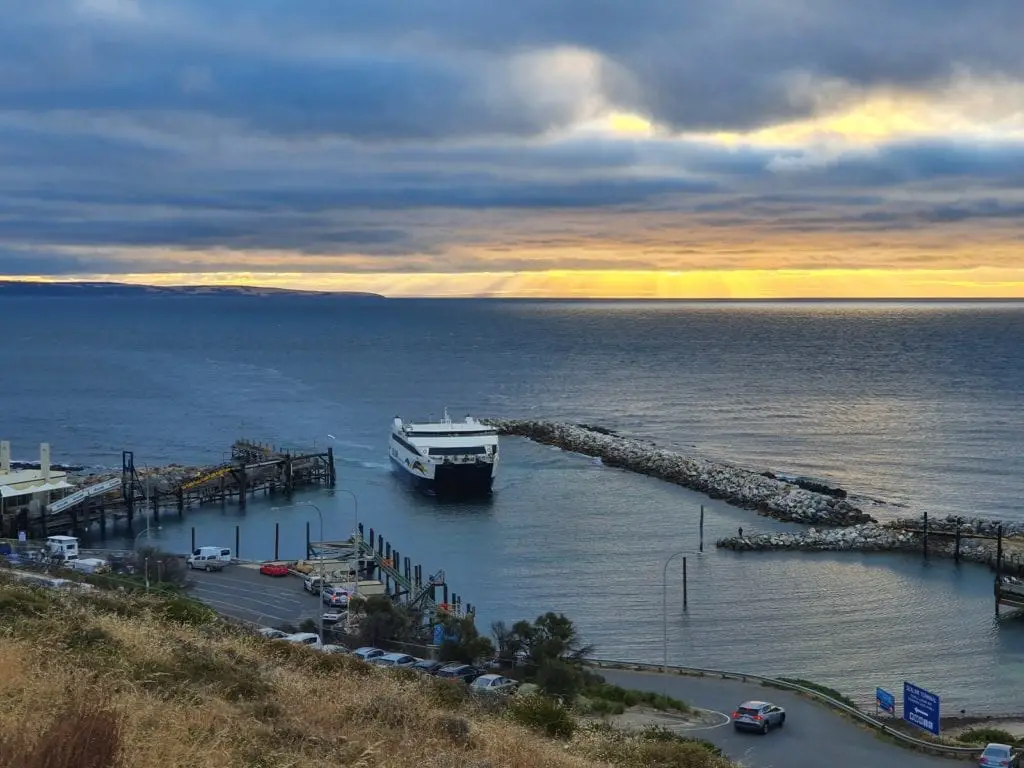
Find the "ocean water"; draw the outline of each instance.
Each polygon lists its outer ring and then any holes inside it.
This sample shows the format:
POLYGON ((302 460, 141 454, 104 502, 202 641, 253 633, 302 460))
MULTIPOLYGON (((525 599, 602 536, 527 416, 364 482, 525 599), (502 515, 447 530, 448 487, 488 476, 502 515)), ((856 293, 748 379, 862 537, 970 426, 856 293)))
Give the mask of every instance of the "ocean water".
MULTIPOLYGON (((668 583, 668 654, 670 662, 817 679, 869 702, 877 685, 899 690, 905 678, 941 694, 946 713, 1024 711, 1024 620, 993 618, 991 575, 978 567, 899 556, 848 554, 741 554, 714 550, 713 539, 736 532, 791 528, 671 485, 604 467, 594 460, 509 437, 493 500, 449 505, 407 491, 387 470, 387 438, 391 417, 420 418, 442 414, 548 418, 601 424, 672 447, 747 466, 823 476, 847 488, 877 517, 927 512, 1024 519, 1024 360, 1024 304, 720 304, 494 301, 377 301, 279 297, 1 298, 0 437, 12 440, 15 459, 34 459, 38 442, 52 443, 54 460, 119 467, 121 449, 134 450, 137 466, 220 461, 239 435, 297 447, 334 445, 342 493, 303 493, 323 509, 327 537, 348 535, 357 517, 431 572, 443 567, 453 589, 476 606, 482 624, 560 610, 572 616, 603 657, 661 662, 664 652, 662 567, 671 552, 696 550, 699 507, 707 512, 705 553, 687 555, 689 608, 681 610, 681 558, 674 559, 668 583)), ((259 499, 247 509, 210 507, 166 519, 156 534, 168 549, 185 550, 194 525, 198 541, 231 544, 240 524, 242 556, 271 556, 274 522, 282 523, 282 555, 300 556, 311 509, 274 509, 283 500, 259 499)))

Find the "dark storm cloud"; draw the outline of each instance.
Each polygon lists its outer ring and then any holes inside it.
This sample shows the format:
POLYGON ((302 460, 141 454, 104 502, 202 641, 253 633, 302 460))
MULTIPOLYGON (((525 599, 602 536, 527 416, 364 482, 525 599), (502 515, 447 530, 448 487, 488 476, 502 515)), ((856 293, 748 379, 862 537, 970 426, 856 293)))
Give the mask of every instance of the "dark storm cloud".
MULTIPOLYGON (((888 231, 981 221, 1013 226, 1024 184, 1024 144, 947 140, 883 145, 871 151, 826 152, 810 147, 733 146, 673 138, 553 138, 554 132, 611 109, 636 111, 681 131, 733 131, 816 114, 878 88, 924 91, 945 87, 957 73, 1010 82, 1024 75, 1024 4, 1018 0, 907 0, 903 2, 819 0, 563 0, 437 0, 431 3, 310 0, 300 6, 272 1, 38 0, 6 15, 0 29, 0 275, 187 268, 188 258, 153 263, 101 253, 104 248, 236 252, 208 268, 245 269, 241 251, 288 251, 309 256, 310 269, 326 269, 317 254, 380 256, 382 268, 429 269, 408 255, 437 255, 443 268, 456 268, 446 249, 483 241, 535 248, 565 247, 600 238, 680 252, 688 223, 725 232, 756 226, 769 231, 816 232, 850 227, 888 231), (894 205, 892 195, 901 190, 922 198, 894 205)), ((1012 111, 1012 105, 995 102, 985 109, 1012 111)))
POLYGON ((374 139, 534 133, 573 119, 588 94, 560 87, 538 100, 535 91, 559 73, 551 65, 520 82, 514 64, 517 55, 560 47, 592 51, 604 62, 597 74, 603 90, 619 107, 635 108, 673 126, 690 129, 737 129, 809 114, 818 106, 815 95, 800 88, 807 77, 859 87, 894 86, 927 87, 948 78, 956 67, 1017 77, 1024 72, 1024 4, 1016 0, 903 0, 785 2, 781 0, 635 0, 627 3, 608 0, 522 1, 466 0, 287 3, 228 0, 166 4, 117 0, 50 1, 25 14, 8 14, 0 33, 0 108, 133 110, 184 109, 233 118, 266 132, 339 134, 374 139))

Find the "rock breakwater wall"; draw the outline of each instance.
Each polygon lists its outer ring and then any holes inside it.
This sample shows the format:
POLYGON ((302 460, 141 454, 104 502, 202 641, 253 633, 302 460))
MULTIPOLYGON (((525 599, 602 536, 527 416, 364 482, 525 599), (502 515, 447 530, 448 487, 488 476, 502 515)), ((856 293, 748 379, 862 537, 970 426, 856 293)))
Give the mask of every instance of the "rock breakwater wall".
POLYGON ((682 454, 590 426, 546 421, 489 419, 489 423, 502 434, 526 437, 536 442, 599 458, 607 465, 658 478, 779 520, 827 526, 851 526, 875 521, 872 517, 844 499, 804 489, 783 480, 725 464, 682 454))
MULTIPOLYGON (((716 542, 716 547, 738 551, 764 552, 769 551, 808 551, 908 552, 920 555, 923 551, 922 534, 875 523, 837 529, 819 531, 814 528, 798 533, 778 533, 758 534, 721 539, 716 542)), ((996 545, 992 540, 962 538, 960 544, 960 558, 965 561, 983 564, 995 569, 996 545)), ((951 537, 929 539, 928 556, 951 558, 955 557, 955 540, 951 537)), ((1003 570, 1007 573, 1024 573, 1024 555, 1012 548, 1004 551, 1003 570)), ((1022 541, 1021 537, 1007 539, 1012 545, 1022 541)))

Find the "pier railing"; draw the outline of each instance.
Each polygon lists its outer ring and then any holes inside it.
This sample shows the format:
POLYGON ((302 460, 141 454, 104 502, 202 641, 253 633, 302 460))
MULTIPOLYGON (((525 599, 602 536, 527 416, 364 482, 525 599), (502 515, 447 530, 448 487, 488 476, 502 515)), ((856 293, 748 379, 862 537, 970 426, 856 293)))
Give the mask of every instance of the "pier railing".
MULTIPOLYGON (((760 675, 731 671, 673 665, 668 665, 667 670, 673 674, 757 682, 763 685, 798 692, 812 698, 864 723, 891 738, 913 748, 941 755, 960 758, 980 756, 985 748, 981 746, 971 747, 949 745, 935 741, 918 738, 887 725, 884 721, 818 691, 796 683, 760 675)), ((630 671, 661 672, 666 669, 665 665, 627 661, 602 659, 588 659, 587 663, 594 667, 630 671)))

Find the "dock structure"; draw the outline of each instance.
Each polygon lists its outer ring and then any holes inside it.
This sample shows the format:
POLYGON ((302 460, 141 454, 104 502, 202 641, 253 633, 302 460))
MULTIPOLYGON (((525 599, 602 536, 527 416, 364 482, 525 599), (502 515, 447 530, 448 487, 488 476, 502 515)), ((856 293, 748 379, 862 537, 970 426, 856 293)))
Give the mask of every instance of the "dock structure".
POLYGON ((321 558, 335 562, 347 560, 357 563, 358 578, 375 579, 384 584, 386 593, 395 602, 420 611, 431 621, 439 612, 457 616, 474 615, 473 605, 464 602, 458 594, 450 592, 444 570, 426 574, 421 565, 414 563, 371 527, 367 537, 363 524, 359 522, 357 532, 347 540, 327 542, 309 542, 309 528, 307 522, 307 558, 311 563, 321 558))
POLYGON ((229 459, 217 465, 188 470, 172 467, 141 471, 136 467, 134 451, 122 451, 121 474, 91 478, 67 496, 36 500, 2 517, 0 534, 16 538, 20 532, 44 538, 56 532, 83 531, 96 524, 104 531, 109 523, 125 519, 131 527, 137 514, 150 512, 157 523, 162 512, 172 509, 181 517, 185 510, 211 503, 224 504, 233 499, 242 509, 255 494, 291 493, 297 489, 317 485, 334 487, 336 483, 333 449, 329 447, 323 452, 296 452, 279 449, 250 440, 236 440, 232 446, 229 459))

